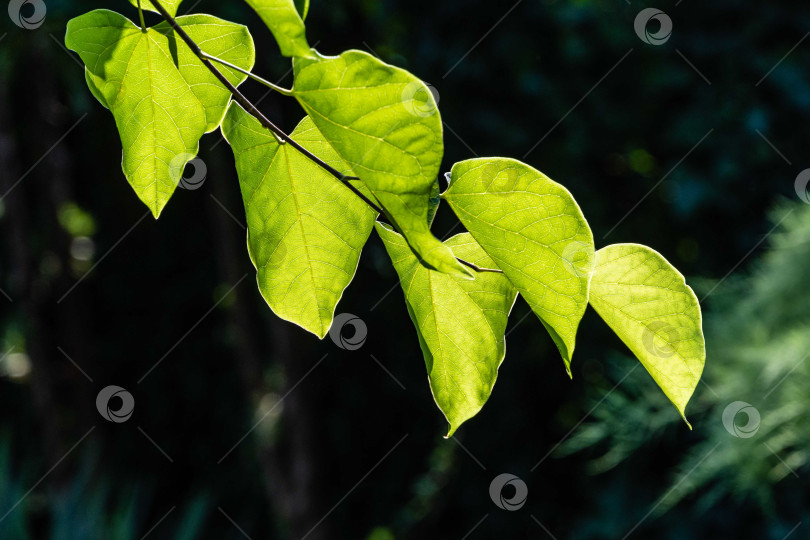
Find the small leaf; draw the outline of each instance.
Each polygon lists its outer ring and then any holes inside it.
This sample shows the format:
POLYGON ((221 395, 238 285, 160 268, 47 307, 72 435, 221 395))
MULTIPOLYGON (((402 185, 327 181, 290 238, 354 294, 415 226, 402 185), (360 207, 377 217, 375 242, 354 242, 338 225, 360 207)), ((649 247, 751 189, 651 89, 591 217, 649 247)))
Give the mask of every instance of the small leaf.
MULTIPOLYGON (((176 16, 177 11, 182 0, 160 0, 160 3, 172 17, 176 16)), ((140 0, 141 9, 159 13, 150 0, 140 0)), ((139 3, 138 0, 128 0, 133 6, 137 7, 139 3)))
MULTIPOLYGON (((92 94, 114 115, 123 146, 122 168, 132 188, 157 219, 176 188, 186 163, 197 155, 199 138, 218 127, 223 117, 231 94, 207 69, 165 22, 145 32, 124 17, 109 10, 96 10, 68 22, 66 46, 79 54, 86 66, 85 76, 92 94)), ((254 60, 253 43, 247 28, 207 15, 178 17, 177 23, 207 52, 248 70, 252 68, 254 60)), ((233 84, 240 84, 246 76, 227 68, 221 70, 233 84)))
MULTIPOLYGON (((277 315, 323 338, 330 328, 336 305, 355 274, 361 251, 370 234, 375 214, 366 204, 336 179, 289 144, 279 145, 273 135, 236 103, 231 103, 221 130, 232 147, 247 217, 249 254, 256 268, 259 289, 270 307, 277 315)), ((351 176, 351 171, 334 152, 307 116, 290 135, 295 141, 343 173, 351 176)))
MULTIPOLYGON (((449 438, 462 423, 478 413, 490 396, 497 377, 498 369, 505 355, 505 332, 508 316, 518 293, 503 273, 481 273, 472 281, 431 270, 422 265, 402 237, 386 225, 376 223, 376 229, 383 241, 400 279, 404 292, 409 314, 416 327, 425 362, 434 399, 450 424, 449 438)), ((493 267, 494 263, 468 233, 462 233, 444 242, 458 257, 483 267, 493 267)))
POLYGON ((502 158, 482 158, 457 163, 452 169, 450 186, 443 195, 466 228, 517 288, 549 332, 561 354, 569 374, 578 326, 586 308, 594 255, 594 243, 592 233, 577 203, 566 189, 531 167, 515 160, 502 158))
POLYGON ((699 381, 705 362, 705 348, 699 303, 694 293, 677 270, 657 252, 648 247, 634 244, 618 244, 603 248, 596 253, 596 264, 591 285, 590 304, 637 357, 685 419, 685 408, 699 381))
POLYGON ((308 7, 308 1, 304 6, 304 14, 300 15, 294 0, 245 0, 257 13, 270 30, 278 44, 283 55, 289 57, 302 57, 313 58, 314 56, 307 42, 304 21, 308 7))
POLYGON ((337 57, 319 57, 314 60, 294 59, 295 76, 294 95, 332 146, 366 184, 397 229, 403 233, 412 249, 420 256, 424 263, 440 271, 473 278, 470 270, 456 260, 451 250, 432 235, 428 223, 430 193, 436 181, 443 154, 442 125, 434 97, 425 84, 406 71, 389 65, 362 51, 347 51, 337 57))

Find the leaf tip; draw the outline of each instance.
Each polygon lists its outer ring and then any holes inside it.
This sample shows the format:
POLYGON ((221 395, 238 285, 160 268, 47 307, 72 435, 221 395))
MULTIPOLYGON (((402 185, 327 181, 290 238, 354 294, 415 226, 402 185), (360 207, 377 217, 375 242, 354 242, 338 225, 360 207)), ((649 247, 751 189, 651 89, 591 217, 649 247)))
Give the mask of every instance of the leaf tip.
POLYGON ((692 425, 690 423, 687 419, 685 415, 685 408, 677 407, 679 413, 682 419, 690 431, 694 430, 693 429, 692 425))
POLYGON ((320 340, 324 340, 325 338, 329 333, 329 332, 331 325, 326 327, 323 326, 325 325, 321 325, 321 330, 316 332, 316 331, 305 328, 315 335, 320 340))
POLYGON ((316 336, 319 340, 323 340, 328 334, 333 322, 333 318, 326 322, 322 321, 322 320, 315 324, 309 322, 291 318, 282 317, 306 331, 316 336))
POLYGON ((473 281, 476 279, 475 272, 470 268, 458 261, 456 261, 456 265, 452 268, 452 275, 457 278, 469 281, 473 281))

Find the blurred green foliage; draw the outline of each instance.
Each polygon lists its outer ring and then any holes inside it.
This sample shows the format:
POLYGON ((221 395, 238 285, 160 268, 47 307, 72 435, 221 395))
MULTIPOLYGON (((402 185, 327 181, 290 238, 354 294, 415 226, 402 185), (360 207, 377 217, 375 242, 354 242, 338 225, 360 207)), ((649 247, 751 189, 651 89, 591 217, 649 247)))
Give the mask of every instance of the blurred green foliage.
MULTIPOLYGON (((678 444, 683 451, 662 489, 655 509, 659 515, 686 501, 698 516, 730 504, 750 510, 760 521, 751 537, 776 538, 810 515, 804 502, 808 494, 801 476, 808 472, 810 431, 810 361, 810 293, 807 288, 807 268, 810 263, 810 204, 784 203, 771 213, 777 227, 769 238, 769 248, 748 275, 735 275, 724 281, 703 281, 704 295, 711 294, 711 314, 705 322, 709 358, 703 380, 705 389, 693 408, 696 436, 688 445, 678 444), (753 408, 753 417, 739 410, 743 402, 753 408), (722 285, 722 293, 712 293, 722 285)), ((622 465, 632 466, 633 454, 650 453, 673 442, 668 435, 678 424, 667 412, 667 401, 653 397, 648 382, 636 377, 620 387, 601 389, 604 403, 593 411, 593 418, 561 447, 564 454, 592 448, 592 472, 605 472, 622 465)))
MULTIPOLYGON (((97 457, 92 450, 86 452, 72 482, 63 488, 57 498, 45 499, 36 494, 29 494, 26 486, 34 481, 32 463, 23 463, 22 467, 12 465, 10 457, 10 440, 7 434, 0 438, 0 507, 4 512, 0 517, 0 538, 25 540, 32 539, 69 540, 80 538, 88 540, 133 540, 144 537, 152 531, 143 514, 150 504, 152 490, 140 485, 117 485, 110 479, 97 476, 93 462, 97 457), (9 510, 23 503, 28 511, 16 512, 9 510)), ((198 494, 180 508, 172 507, 166 513, 162 536, 182 540, 198 539, 211 510, 210 497, 198 494)))

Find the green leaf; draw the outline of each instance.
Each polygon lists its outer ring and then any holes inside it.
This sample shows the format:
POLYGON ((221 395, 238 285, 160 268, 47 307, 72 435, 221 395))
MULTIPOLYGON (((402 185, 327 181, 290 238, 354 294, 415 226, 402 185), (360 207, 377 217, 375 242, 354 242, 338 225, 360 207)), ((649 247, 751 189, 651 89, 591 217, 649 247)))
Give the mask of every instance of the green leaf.
POLYGON ((319 57, 314 60, 294 59, 295 83, 293 93, 328 141, 369 188, 396 228, 404 234, 411 247, 426 264, 439 271, 472 277, 471 272, 454 258, 451 250, 432 235, 428 223, 430 193, 436 181, 443 154, 442 123, 433 96, 424 83, 406 71, 386 64, 362 51, 347 51, 337 57, 319 57))
MULTIPOLYGON (((176 38, 168 24, 162 23, 144 32, 125 17, 108 10, 97 10, 71 20, 67 26, 66 46, 79 54, 86 66, 86 77, 90 90, 114 116, 123 146, 122 168, 131 186, 157 219, 173 193, 182 175, 185 164, 196 156, 201 136, 217 128, 223 117, 231 94, 205 67, 183 41, 176 38)), ((247 70, 251 69, 255 59, 252 39, 247 28, 207 15, 178 17, 177 22, 205 51, 247 70)), ((232 83, 240 84, 246 76, 227 68, 220 68, 232 83)))
MULTIPOLYGON (((503 273, 482 273, 473 281, 431 270, 422 265, 402 237, 386 225, 376 223, 376 229, 383 241, 400 279, 409 313, 415 325, 425 360, 431 389, 436 402, 450 424, 449 438, 464 421, 477 414, 490 396, 497 377, 498 369, 505 356, 505 332, 508 316, 518 293, 503 273)), ((444 242, 458 257, 483 267, 493 267, 494 263, 468 233, 462 233, 444 242)))
MULTIPOLYGON (((176 14, 180 4, 181 4, 182 0, 160 0, 160 4, 165 8, 168 13, 174 17, 176 14)), ((141 9, 159 13, 150 0, 140 0, 141 9)), ((138 0, 128 0, 132 5, 137 7, 139 3, 138 0)))
POLYGON ((634 244, 616 244, 599 250, 596 254, 596 263, 590 291, 590 303, 599 314, 635 355, 685 419, 685 408, 699 381, 705 362, 705 348, 699 303, 694 293, 677 270, 657 252, 648 247, 634 244))
MULTIPOLYGON (((356 272, 361 251, 370 234, 375 214, 367 205, 340 182, 289 144, 279 145, 274 136, 235 102, 230 106, 222 127, 222 132, 232 147, 247 217, 249 254, 256 268, 259 289, 271 309, 279 316, 323 338, 329 330, 337 303, 356 272)), ((351 171, 323 138, 309 118, 305 118, 291 134, 294 140, 344 174, 351 175, 351 171)))
POLYGON ((450 186, 443 196, 475 239, 517 288, 549 332, 562 356, 569 375, 577 328, 587 306, 589 285, 594 257, 594 243, 592 233, 578 205, 566 189, 531 167, 515 160, 502 158, 481 158, 458 163, 452 169, 450 186))
MULTIPOLYGON (((307 43, 305 27, 303 19, 306 15, 306 10, 303 15, 300 15, 294 0, 245 0, 257 13, 270 30, 278 44, 283 55, 289 57, 301 57, 314 58, 314 54, 307 43)), ((308 1, 304 7, 308 10, 308 1)))

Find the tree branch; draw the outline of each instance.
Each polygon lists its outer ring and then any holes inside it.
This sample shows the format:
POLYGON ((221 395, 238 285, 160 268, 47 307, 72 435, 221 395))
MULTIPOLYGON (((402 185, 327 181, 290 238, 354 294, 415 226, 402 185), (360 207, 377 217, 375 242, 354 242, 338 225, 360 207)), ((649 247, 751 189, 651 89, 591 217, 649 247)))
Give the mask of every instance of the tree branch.
MULTIPOLYGON (((274 134, 279 144, 289 144, 334 177, 340 181, 379 215, 385 216, 393 226, 393 222, 383 209, 367 197, 348 180, 361 178, 344 175, 296 142, 280 128, 267 119, 251 101, 247 99, 235 85, 231 83, 223 73, 212 64, 211 60, 222 63, 255 79, 262 79, 259 81, 286 95, 290 95, 290 92, 226 62, 220 60, 205 53, 166 10, 159 0, 151 0, 153 5, 164 19, 216 78, 230 91, 234 100, 259 121, 263 126, 274 134)), ((503 273, 499 269, 484 269, 457 257, 458 261, 478 272, 484 272, 503 273)))
POLYGON ((274 124, 259 111, 257 107, 244 96, 238 88, 229 81, 226 76, 213 65, 209 57, 166 10, 159 0, 151 2, 164 19, 210 71, 229 91, 232 95, 234 100, 259 121, 263 126, 274 134, 279 144, 289 144, 308 158, 344 184, 374 210, 380 214, 385 215, 384 211, 364 195, 348 181, 347 177, 313 154, 308 150, 293 140, 280 128, 274 124))

